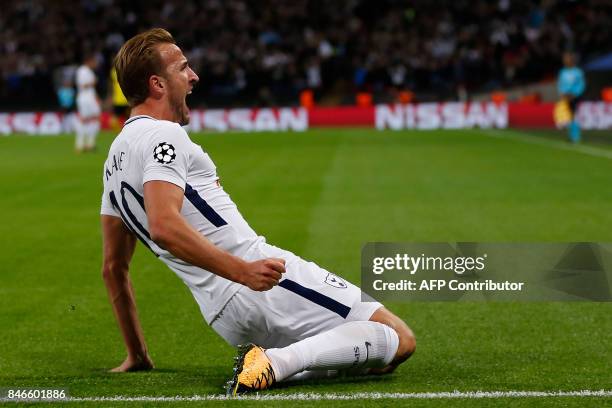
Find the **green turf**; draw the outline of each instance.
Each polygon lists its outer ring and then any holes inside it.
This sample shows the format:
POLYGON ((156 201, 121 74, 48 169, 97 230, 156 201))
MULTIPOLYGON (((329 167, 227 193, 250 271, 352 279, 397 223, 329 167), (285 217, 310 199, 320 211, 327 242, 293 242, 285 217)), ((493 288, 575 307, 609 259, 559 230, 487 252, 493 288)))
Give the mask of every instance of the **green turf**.
MULTIPOLYGON (((304 133, 193 135, 193 139, 204 146, 216 162, 222 183, 252 226, 271 241, 358 283, 361 245, 369 241, 612 241, 611 159, 513 140, 510 132, 507 138, 491 137, 484 131, 382 132, 359 130, 317 130, 304 133)), ((0 387, 68 387, 73 396, 147 395, 168 396, 218 393, 231 370, 233 350, 206 326, 191 295, 177 277, 139 245, 131 271, 146 339, 157 368, 154 372, 117 375, 105 372, 122 361, 125 352, 106 295, 100 272, 101 253, 99 223, 102 166, 112 135, 104 134, 97 154, 74 155, 71 137, 0 137, 0 215, 0 245, 2 257, 0 272, 0 387)), ((393 375, 379 378, 339 379, 281 388, 273 392, 416 392, 464 390, 551 390, 612 389, 612 303, 394 303, 387 306, 406 320, 417 334, 418 352, 393 375)), ((442 401, 447 406, 550 406, 557 405, 599 406, 612 401, 599 398, 529 399, 514 400, 442 401)), ((441 401, 403 401, 412 406, 439 406, 441 401)), ((396 401, 365 401, 361 405, 389 406, 396 401)), ((292 402, 267 402, 265 406, 290 406, 292 402)), ((335 405, 359 405, 349 401, 335 405)))

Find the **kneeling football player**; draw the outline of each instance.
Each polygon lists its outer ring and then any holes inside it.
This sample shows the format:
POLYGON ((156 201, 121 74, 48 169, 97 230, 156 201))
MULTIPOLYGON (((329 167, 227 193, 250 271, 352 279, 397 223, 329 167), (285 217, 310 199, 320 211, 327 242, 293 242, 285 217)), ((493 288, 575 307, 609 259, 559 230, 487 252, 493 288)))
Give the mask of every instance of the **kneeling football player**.
POLYGON ((103 274, 110 300, 127 348, 127 358, 114 372, 153 369, 139 322, 128 270, 137 239, 180 277, 190 290, 208 324, 231 345, 247 344, 239 349, 234 375, 227 386, 231 395, 246 391, 266 389, 278 381, 329 375, 341 369, 356 373, 388 373, 407 359, 416 348, 413 333, 403 321, 375 301, 363 301, 360 289, 328 271, 289 252, 269 244, 250 227, 221 185, 212 158, 198 145, 192 142, 182 126, 190 122, 186 98, 199 79, 171 35, 163 29, 152 29, 134 37, 124 44, 115 60, 118 81, 132 109, 130 117, 112 144, 103 171, 102 222, 104 255, 103 274))

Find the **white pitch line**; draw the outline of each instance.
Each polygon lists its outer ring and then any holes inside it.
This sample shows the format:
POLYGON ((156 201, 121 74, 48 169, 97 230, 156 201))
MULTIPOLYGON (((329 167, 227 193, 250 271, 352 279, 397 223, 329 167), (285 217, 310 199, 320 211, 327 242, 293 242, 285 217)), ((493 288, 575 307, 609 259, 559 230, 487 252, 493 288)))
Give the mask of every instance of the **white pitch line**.
POLYGON ((565 142, 547 139, 535 135, 527 136, 523 133, 508 130, 504 131, 488 130, 483 133, 490 136, 501 139, 518 141, 531 144, 559 149, 588 155, 601 158, 612 159, 612 150, 608 150, 580 144, 570 144, 569 142, 565 142))
POLYGON ((516 398, 547 398, 570 397, 612 397, 612 390, 582 390, 578 391, 467 391, 408 393, 390 393, 362 392, 347 394, 332 393, 328 394, 310 393, 276 394, 254 394, 232 398, 224 395, 163 396, 123 396, 101 397, 73 397, 63 400, 67 402, 184 402, 238 400, 285 401, 349 400, 414 399, 493 399, 516 398))

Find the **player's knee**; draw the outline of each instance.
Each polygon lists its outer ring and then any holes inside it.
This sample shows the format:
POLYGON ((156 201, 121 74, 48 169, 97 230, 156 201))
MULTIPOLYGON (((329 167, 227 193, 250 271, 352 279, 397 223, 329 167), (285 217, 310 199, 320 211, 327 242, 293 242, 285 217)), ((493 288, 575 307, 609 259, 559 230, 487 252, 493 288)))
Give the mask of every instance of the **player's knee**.
POLYGON ((369 374, 376 375, 390 374, 390 373, 394 372, 397 367, 408 359, 416 350, 416 340, 412 331, 405 324, 399 327, 395 326, 392 330, 396 332, 398 336, 398 346, 395 355, 391 361, 387 366, 379 368, 374 368, 370 369, 369 374))
POLYGON ((386 309, 384 308, 379 308, 372 316, 370 320, 385 324, 394 330, 398 336, 398 348, 395 356, 391 363, 391 366, 395 367, 408 359, 416 350, 416 340, 413 332, 403 320, 386 309))
POLYGON ((416 348, 416 339, 412 331, 408 327, 404 325, 404 327, 395 328, 399 339, 399 343, 396 355, 392 363, 394 365, 400 364, 405 361, 415 352, 416 348))

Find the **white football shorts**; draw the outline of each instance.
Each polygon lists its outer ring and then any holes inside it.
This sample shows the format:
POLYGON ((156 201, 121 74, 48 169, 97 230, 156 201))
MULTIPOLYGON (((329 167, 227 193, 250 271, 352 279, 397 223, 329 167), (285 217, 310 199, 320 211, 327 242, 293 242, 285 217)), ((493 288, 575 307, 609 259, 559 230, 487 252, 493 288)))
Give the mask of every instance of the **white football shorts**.
POLYGON ((76 101, 77 109, 78 114, 81 119, 87 119, 97 117, 101 114, 101 108, 94 96, 83 95, 85 96, 78 96, 76 101))
POLYGON ((251 249, 245 257, 249 260, 254 260, 272 257, 286 259, 286 271, 278 286, 263 292, 254 291, 244 286, 232 297, 211 323, 212 328, 232 346, 252 342, 265 348, 284 347, 295 342, 329 330, 349 321, 367 321, 382 304, 373 300, 366 302, 362 301, 362 292, 359 288, 313 263, 304 260, 291 252, 263 243, 251 249))

